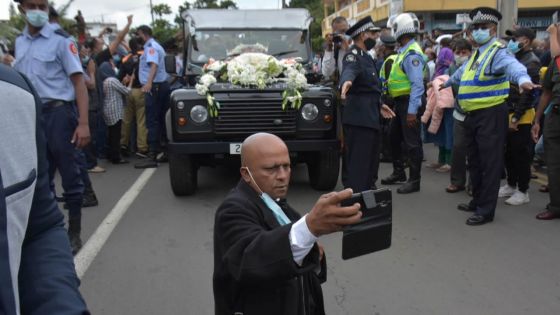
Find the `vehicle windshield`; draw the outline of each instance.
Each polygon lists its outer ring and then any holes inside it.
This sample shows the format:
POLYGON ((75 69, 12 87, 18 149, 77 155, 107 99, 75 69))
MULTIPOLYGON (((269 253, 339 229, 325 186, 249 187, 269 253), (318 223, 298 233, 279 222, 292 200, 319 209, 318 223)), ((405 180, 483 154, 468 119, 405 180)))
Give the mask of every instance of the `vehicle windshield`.
POLYGON ((279 59, 301 57, 305 63, 308 58, 307 48, 305 34, 300 30, 197 30, 194 35, 189 55, 192 63, 199 64, 205 64, 211 58, 217 60, 221 60, 233 57, 248 52, 257 52, 264 53, 275 56, 279 59))

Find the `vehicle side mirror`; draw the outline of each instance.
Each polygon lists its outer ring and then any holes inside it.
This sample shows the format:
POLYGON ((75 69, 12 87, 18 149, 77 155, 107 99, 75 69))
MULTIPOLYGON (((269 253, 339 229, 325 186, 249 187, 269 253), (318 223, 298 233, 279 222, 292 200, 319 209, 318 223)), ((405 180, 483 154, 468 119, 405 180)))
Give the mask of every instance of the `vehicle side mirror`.
POLYGON ((176 66, 176 62, 175 55, 166 55, 164 61, 165 65, 165 69, 168 74, 176 74, 177 71, 176 66))

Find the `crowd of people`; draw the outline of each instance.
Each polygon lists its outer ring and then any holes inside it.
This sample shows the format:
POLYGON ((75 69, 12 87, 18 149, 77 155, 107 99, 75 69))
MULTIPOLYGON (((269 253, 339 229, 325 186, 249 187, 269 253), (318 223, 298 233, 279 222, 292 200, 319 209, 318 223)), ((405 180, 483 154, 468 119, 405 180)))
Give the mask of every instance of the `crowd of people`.
POLYGON ((555 202, 556 182, 559 176, 554 165, 554 129, 542 130, 543 123, 553 129, 558 100, 559 26, 554 24, 547 29, 549 37, 543 40, 537 39, 535 30, 517 26, 501 35, 496 32, 502 14, 493 8, 481 7, 470 12, 471 24, 465 31, 445 35, 441 29, 435 29, 432 34, 420 31, 418 18, 409 12, 390 19, 386 27, 378 27, 368 16, 351 27, 343 16, 332 19, 332 33, 328 35, 320 69, 323 75, 335 81, 340 89, 344 144, 342 181, 344 186, 360 191, 376 187, 379 160, 393 163, 393 173, 381 180, 382 185, 402 184, 397 193, 412 193, 420 190, 424 144, 433 143, 438 149, 437 161, 429 161, 424 166, 437 172, 450 174, 450 183, 445 189, 449 194, 467 190, 472 199, 470 203, 457 205, 459 209, 473 213, 467 222, 470 226, 492 222, 499 197, 508 205, 522 205, 530 202, 528 190, 533 173, 533 160, 546 161, 549 184, 538 189, 544 192, 550 191, 551 203, 536 218, 545 220, 560 217, 560 204, 555 202), (507 180, 500 188, 501 179, 507 180))

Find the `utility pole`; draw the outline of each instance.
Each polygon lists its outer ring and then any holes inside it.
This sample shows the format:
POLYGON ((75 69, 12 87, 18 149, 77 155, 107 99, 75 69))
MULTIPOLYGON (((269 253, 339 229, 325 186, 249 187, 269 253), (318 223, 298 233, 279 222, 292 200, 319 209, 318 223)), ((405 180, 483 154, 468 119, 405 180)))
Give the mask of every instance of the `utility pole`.
POLYGON ((150 8, 151 16, 152 26, 154 23, 154 14, 152 0, 150 0, 150 8))
POLYGON ((512 29, 517 22, 518 14, 518 0, 497 0, 497 10, 501 13, 503 18, 499 25, 497 37, 500 37, 504 35, 506 30, 512 29))

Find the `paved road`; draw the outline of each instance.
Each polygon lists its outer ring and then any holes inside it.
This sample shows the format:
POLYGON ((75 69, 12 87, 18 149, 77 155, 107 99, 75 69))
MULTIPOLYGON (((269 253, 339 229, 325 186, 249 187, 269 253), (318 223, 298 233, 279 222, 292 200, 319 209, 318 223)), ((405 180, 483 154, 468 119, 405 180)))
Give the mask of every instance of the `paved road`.
MULTIPOLYGON (((393 246, 388 250, 347 261, 341 261, 341 234, 320 238, 327 251, 328 267, 328 282, 323 285, 327 314, 560 314, 560 274, 558 267, 560 260, 560 221, 540 222, 533 218, 546 203, 546 195, 537 192, 535 184, 530 191, 532 200, 531 205, 516 207, 500 204, 494 223, 479 227, 469 227, 464 224, 467 214, 455 210, 456 203, 468 200, 467 194, 448 194, 443 191, 449 177, 424 168, 422 192, 406 196, 395 195, 393 246)), ((213 264, 212 235, 214 212, 222 199, 238 180, 237 172, 222 168, 202 170, 200 174, 200 190, 194 197, 180 198, 173 196, 168 181, 168 168, 165 164, 155 172, 122 219, 83 277, 81 289, 93 314, 213 314, 211 281, 213 264)), ((108 173, 91 175, 101 202, 99 207, 84 210, 84 234, 87 239, 143 171, 127 166, 108 166, 108 173)), ((320 194, 308 187, 305 166, 294 169, 289 202, 303 213, 311 207, 320 194)), ((390 173, 389 164, 382 164, 381 175, 390 173)), ((436 153, 427 145, 429 158, 436 153)))

